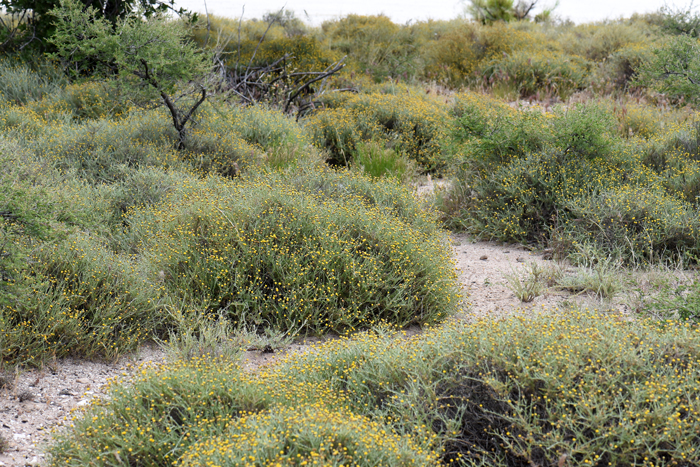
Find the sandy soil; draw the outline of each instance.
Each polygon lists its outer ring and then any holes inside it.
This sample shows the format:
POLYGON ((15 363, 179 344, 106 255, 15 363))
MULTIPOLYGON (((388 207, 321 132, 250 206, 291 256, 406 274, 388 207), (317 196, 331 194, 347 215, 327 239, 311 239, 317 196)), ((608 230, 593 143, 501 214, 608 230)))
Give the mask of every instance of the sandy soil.
MULTIPOLYGON (((75 408, 88 403, 91 398, 100 396, 103 386, 112 378, 128 376, 141 365, 149 362, 160 363, 165 359, 164 351, 157 347, 145 347, 135 354, 126 356, 116 363, 89 362, 69 359, 54 362, 39 370, 26 370, 11 375, 5 374, 0 382, 0 435, 9 442, 9 448, 0 455, 0 467, 11 466, 43 465, 45 461, 43 448, 49 440, 52 430, 61 428, 75 408)), ((513 313, 536 313, 561 307, 564 301, 585 301, 587 297, 573 296, 564 292, 547 292, 528 303, 522 303, 508 287, 505 275, 524 274, 533 263, 547 268, 553 264, 546 252, 537 253, 520 246, 509 246, 486 242, 474 242, 465 235, 453 235, 451 239, 454 260, 463 286, 468 295, 468 305, 458 319, 474 317, 500 317, 513 313)), ((253 351, 246 354, 246 365, 250 370, 269 363, 285 353, 307 351, 314 341, 294 343, 286 349, 272 353, 253 351)), ((437 184, 428 179, 429 191, 437 184)), ((411 329, 408 333, 413 334, 418 331, 411 329)))

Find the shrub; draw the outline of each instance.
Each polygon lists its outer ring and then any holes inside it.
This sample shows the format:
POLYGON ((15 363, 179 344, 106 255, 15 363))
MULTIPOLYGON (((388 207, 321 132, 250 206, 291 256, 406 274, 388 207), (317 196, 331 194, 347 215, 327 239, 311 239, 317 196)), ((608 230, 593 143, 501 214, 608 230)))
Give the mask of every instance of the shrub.
POLYGON ((641 65, 635 82, 639 85, 648 87, 654 91, 664 94, 677 103, 697 103, 700 95, 700 88, 697 83, 700 72, 700 62, 697 57, 700 47, 697 39, 689 36, 682 35, 660 43, 652 52, 652 56, 641 65))
POLYGON ((573 28, 566 28, 558 42, 567 53, 585 58, 597 63, 603 62, 610 59, 615 54, 626 48, 645 43, 651 39, 656 38, 656 30, 647 24, 630 21, 611 21, 607 22, 580 25, 573 28))
POLYGON ((349 57, 351 66, 357 71, 363 72, 371 76, 377 82, 382 82, 388 77, 406 79, 415 75, 417 70, 415 47, 415 38, 409 28, 396 25, 388 17, 381 15, 373 16, 349 15, 339 20, 323 22, 322 29, 324 38, 329 48, 349 57))
POLYGON ((366 174, 374 178, 380 178, 384 176, 396 178, 401 181, 405 181, 411 178, 414 168, 410 161, 396 149, 387 149, 383 147, 383 144, 374 142, 358 143, 357 152, 354 158, 353 165, 366 174))
POLYGON ((648 461, 660 464, 700 462, 696 441, 699 426, 698 367, 700 347, 695 327, 674 321, 629 320, 618 314, 571 310, 564 314, 529 317, 515 316, 500 321, 454 322, 409 339, 398 339, 385 331, 330 342, 302 355, 294 355, 260 373, 245 373, 236 364, 209 357, 189 363, 181 362, 140 372, 132 384, 113 384, 108 397, 94 403, 74 419, 74 425, 59 436, 52 450, 51 465, 83 465, 88 459, 98 465, 109 465, 117 457, 133 464, 145 462, 174 463, 234 462, 245 454, 251 462, 274 459, 287 463, 289 453, 335 465, 332 450, 343 451, 343 462, 362 465, 429 465, 444 464, 504 466, 534 462, 550 465, 562 463, 633 465, 648 461), (355 421, 361 428, 346 432, 342 419, 355 421), (252 442, 233 443, 234 438, 252 442), (373 449, 362 449, 373 441, 373 449))
POLYGON ((32 141, 28 145, 36 154, 63 171, 75 171, 82 178, 92 183, 118 181, 124 179, 133 168, 153 166, 165 167, 176 163, 179 157, 174 148, 178 138, 175 131, 167 120, 167 114, 159 109, 154 111, 133 113, 127 118, 115 122, 108 118, 82 123, 66 123, 47 128, 32 141))
POLYGON ((700 231, 700 220, 693 206, 661 191, 639 186, 623 186, 618 189, 610 190, 603 190, 572 199, 565 204, 569 219, 561 228, 563 241, 595 245, 602 257, 620 258, 628 263, 642 265, 667 261, 696 262, 700 251, 700 245, 698 235, 700 231))
POLYGON ((428 37, 427 45, 423 48, 426 62, 424 74, 426 78, 439 81, 456 88, 465 84, 470 85, 483 83, 482 66, 490 60, 505 56, 521 49, 531 47, 535 42, 535 38, 526 31, 516 29, 509 25, 498 23, 486 26, 470 22, 454 21, 440 28, 437 22, 428 24, 432 33, 428 37))
POLYGON ((587 77, 589 65, 586 60, 579 57, 565 54, 561 52, 533 50, 521 50, 499 57, 495 57, 481 67, 481 73, 486 84, 491 86, 498 85, 508 85, 513 87, 520 98, 535 97, 541 99, 547 96, 556 96, 565 99, 573 93, 583 89, 588 85, 587 77))
POLYGON ((401 326, 438 321, 453 311, 458 301, 448 254, 437 230, 422 231, 346 188, 356 174, 339 178, 334 198, 327 196, 323 191, 298 189, 272 175, 212 191, 195 187, 182 198, 134 212, 128 221, 142 243, 140 249, 147 257, 151 278, 164 277, 164 287, 171 296, 191 304, 192 308, 226 313, 235 326, 269 327, 278 330, 299 329, 306 332, 347 331, 370 326, 382 319, 401 326))
POLYGON ((583 160, 562 160, 557 152, 531 153, 501 165, 489 165, 480 169, 465 169, 460 176, 460 182, 469 188, 467 192, 454 191, 451 196, 458 197, 452 200, 452 211, 446 219, 448 225, 465 229, 482 237, 508 242, 525 242, 545 244, 549 241, 551 230, 557 226, 566 215, 564 201, 577 193, 601 186, 607 186, 616 182, 615 166, 600 159, 590 162, 583 160))
POLYGON ((560 113, 554 121, 554 133, 555 141, 568 157, 577 157, 592 158, 609 156, 613 148, 613 139, 615 127, 613 116, 600 106, 589 104, 576 104, 560 113))
POLYGON ((131 388, 112 385, 110 399, 101 407, 94 406, 94 420, 104 427, 120 428, 118 432, 121 439, 105 437, 104 442, 96 450, 91 436, 103 437, 105 431, 88 428, 90 434, 77 443, 67 438, 54 452, 51 465, 79 465, 87 460, 88 452, 96 465, 106 465, 116 457, 134 463, 147 459, 157 462, 180 462, 184 465, 198 465, 209 462, 238 463, 243 456, 246 461, 293 463, 322 461, 327 465, 335 465, 352 460, 354 465, 431 465, 436 459, 435 454, 426 449, 426 443, 395 432, 390 425, 372 417, 356 414, 344 407, 344 396, 338 397, 331 392, 330 385, 305 388, 296 384, 278 386, 280 390, 264 394, 264 384, 248 378, 237 363, 222 361, 211 355, 191 362, 178 365, 179 369, 165 367, 161 370, 144 371, 131 388), (233 441, 242 438, 251 442, 239 443, 233 441), (227 420, 226 430, 219 423, 227 420), (149 428, 143 431, 131 429, 138 427, 149 428), (124 421, 128 418, 128 428, 124 430, 124 421))
POLYGON ((186 157, 197 168, 207 173, 211 171, 227 176, 236 176, 245 170, 266 162, 279 168, 293 164, 300 158, 320 158, 311 145, 311 140, 303 129, 293 120, 278 110, 267 109, 260 104, 248 107, 228 106, 214 106, 203 109, 197 117, 194 130, 189 134, 185 143, 186 157))
POLYGON ((165 319, 159 301, 160 294, 155 284, 146 282, 133 271, 134 266, 130 260, 108 252, 98 239, 83 235, 70 235, 62 242, 44 245, 31 255, 31 265, 24 270, 26 293, 2 310, 3 339, 2 360, 18 364, 38 365, 49 356, 61 357, 79 355, 90 358, 99 357, 114 358, 124 352, 133 350, 147 339, 164 331, 165 319))
POLYGON ((662 289, 659 294, 647 301, 645 307, 648 311, 661 318, 666 319, 673 319, 692 320, 696 323, 700 318, 700 282, 696 279, 687 285, 680 285, 675 287, 662 289))
POLYGON ((635 79, 642 64, 650 59, 652 54, 652 46, 647 42, 642 43, 633 43, 621 48, 610 55, 602 62, 598 64, 597 68, 593 71, 591 79, 591 86, 593 90, 601 94, 618 93, 637 90, 638 86, 635 83, 635 79))
POLYGON ((543 114, 537 110, 529 111, 519 111, 497 100, 471 93, 464 93, 457 96, 452 110, 453 120, 452 140, 458 146, 455 151, 467 154, 476 161, 484 162, 505 161, 513 157, 520 157, 530 152, 544 149, 553 139, 549 116, 543 114))
POLYGON ((38 100, 56 93, 65 82, 56 70, 51 69, 50 65, 42 64, 37 64, 38 70, 33 69, 29 64, 3 57, 0 61, 0 98, 14 104, 26 104, 38 100))
POLYGON ((356 153, 358 144, 372 140, 384 142, 387 148, 400 148, 408 158, 418 163, 422 170, 431 172, 443 167, 445 162, 441 158, 441 146, 445 137, 444 126, 447 115, 443 108, 436 102, 424 97, 411 94, 408 88, 401 87, 402 92, 395 94, 359 94, 347 98, 339 108, 320 111, 310 118, 306 124, 317 146, 327 150, 330 156, 328 162, 334 165, 350 165, 356 153))

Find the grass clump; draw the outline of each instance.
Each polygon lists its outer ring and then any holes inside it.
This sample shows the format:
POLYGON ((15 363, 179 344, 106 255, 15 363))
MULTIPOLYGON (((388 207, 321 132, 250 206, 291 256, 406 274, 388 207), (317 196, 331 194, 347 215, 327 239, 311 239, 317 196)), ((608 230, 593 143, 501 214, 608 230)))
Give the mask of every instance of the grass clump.
POLYGON ((131 385, 115 384, 109 389, 110 397, 87 408, 52 449, 52 465, 79 465, 88 458, 107 466, 118 456, 130 462, 235 462, 244 455, 252 456, 251 462, 274 459, 289 463, 288 453, 295 452, 305 459, 319 458, 334 466, 337 454, 353 465, 508 465, 534 463, 553 465, 564 463, 611 465, 698 463, 700 459, 696 441, 700 400, 697 396, 700 352, 697 327, 673 321, 628 320, 621 316, 584 310, 570 310, 565 314, 507 318, 500 321, 454 322, 409 339, 400 339, 385 330, 330 342, 307 354, 288 357, 276 366, 254 374, 242 372, 237 365, 206 358, 143 371, 131 385), (361 426, 347 433, 340 416, 361 426), (259 442, 231 443, 233 438, 259 442), (374 439, 374 448, 364 448, 374 439))

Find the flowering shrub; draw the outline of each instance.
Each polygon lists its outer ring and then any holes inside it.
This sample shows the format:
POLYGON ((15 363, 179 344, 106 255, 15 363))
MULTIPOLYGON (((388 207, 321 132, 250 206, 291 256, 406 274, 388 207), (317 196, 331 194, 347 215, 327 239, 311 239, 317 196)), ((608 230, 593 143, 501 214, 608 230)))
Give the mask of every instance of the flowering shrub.
POLYGON ((521 50, 501 56, 497 56, 490 60, 481 67, 481 74, 487 85, 499 84, 513 87, 519 97, 537 97, 542 98, 555 95, 565 99, 576 91, 584 89, 588 84, 589 62, 579 57, 559 52, 537 49, 521 50))
POLYGON ((197 465, 212 463, 264 463, 344 465, 437 465, 441 464, 505 466, 528 462, 555 465, 563 461, 595 465, 633 465, 645 462, 697 464, 700 460, 696 439, 700 424, 699 376, 700 340, 696 326, 675 321, 658 322, 584 310, 569 310, 565 313, 473 322, 455 321, 412 338, 400 339, 385 330, 327 342, 306 353, 289 356, 276 365, 247 373, 236 363, 210 356, 140 371, 131 384, 113 383, 107 397, 80 411, 52 449, 51 465, 111 465, 115 462, 197 465))
POLYGON ((366 328, 381 320, 401 325, 436 322, 451 313, 459 302, 448 253, 437 230, 418 220, 402 220, 353 190, 352 174, 334 180, 319 178, 335 195, 330 197, 323 191, 292 185, 272 177, 263 177, 216 191, 195 185, 192 189, 160 204, 134 212, 129 218, 131 229, 141 241, 138 248, 146 256, 152 280, 160 277, 169 295, 196 308, 225 312, 234 324, 279 329, 299 329, 307 332, 344 331, 366 328))

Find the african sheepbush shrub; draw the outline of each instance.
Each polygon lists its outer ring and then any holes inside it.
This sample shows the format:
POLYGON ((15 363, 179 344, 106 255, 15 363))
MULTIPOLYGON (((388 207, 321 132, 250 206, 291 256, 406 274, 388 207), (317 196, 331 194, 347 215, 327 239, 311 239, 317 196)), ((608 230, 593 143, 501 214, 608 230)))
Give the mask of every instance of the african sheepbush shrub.
POLYGON ((630 320, 618 314, 569 309, 566 313, 510 317, 502 320, 454 321, 411 338, 398 338, 385 330, 328 342, 305 354, 289 356, 276 365, 254 373, 244 371, 239 364, 210 356, 140 371, 133 382, 112 384, 107 396, 78 413, 71 428, 60 434, 52 449, 51 466, 112 465, 116 459, 131 463, 203 465, 211 461, 231 465, 245 461, 297 465, 318 460, 325 465, 460 465, 507 466, 528 464, 555 465, 566 463, 585 465, 694 465, 700 462, 697 434, 700 429, 700 338, 696 325, 674 321, 630 320), (343 420, 356 423, 352 431, 343 420))
POLYGON ((225 313, 236 326, 270 327, 279 330, 297 329, 314 333, 330 331, 343 332, 368 327, 380 321, 387 321, 401 326, 435 322, 454 312, 459 301, 448 250, 443 237, 433 222, 420 215, 414 219, 401 213, 401 204, 409 205, 412 213, 419 209, 411 194, 393 182, 387 182, 397 199, 384 196, 381 204, 362 192, 362 185, 369 186, 360 176, 347 173, 340 175, 331 173, 330 177, 312 176, 306 182, 282 180, 270 174, 237 184, 213 189, 196 184, 156 205, 135 211, 128 219, 133 236, 142 240, 138 248, 147 258, 151 282, 160 280, 169 296, 196 309, 225 313))
POLYGON ((366 328, 381 319, 400 325, 437 322, 457 310, 459 300, 447 246, 433 214, 425 211, 408 190, 395 182, 379 182, 351 172, 320 171, 312 165, 296 168, 285 174, 272 172, 237 180, 154 167, 134 168, 119 182, 92 184, 75 177, 73 172, 61 173, 14 142, 4 141, 1 155, 8 168, 0 177, 0 229, 2 252, 0 259, 0 343, 2 362, 39 365, 48 358, 70 355, 113 358, 151 339, 174 335, 197 316, 206 318, 213 313, 229 318, 233 329, 318 333, 366 328))
POLYGON ((343 99, 338 107, 319 111, 309 119, 306 125, 312 136, 315 145, 328 151, 330 156, 328 162, 334 165, 346 166, 351 163, 358 149, 358 144, 374 140, 383 144, 389 149, 394 148, 401 151, 410 159, 417 163, 423 171, 432 172, 444 166, 441 149, 446 135, 445 131, 447 114, 444 107, 434 100, 414 93, 406 86, 397 86, 393 94, 383 93, 359 94, 343 99))

